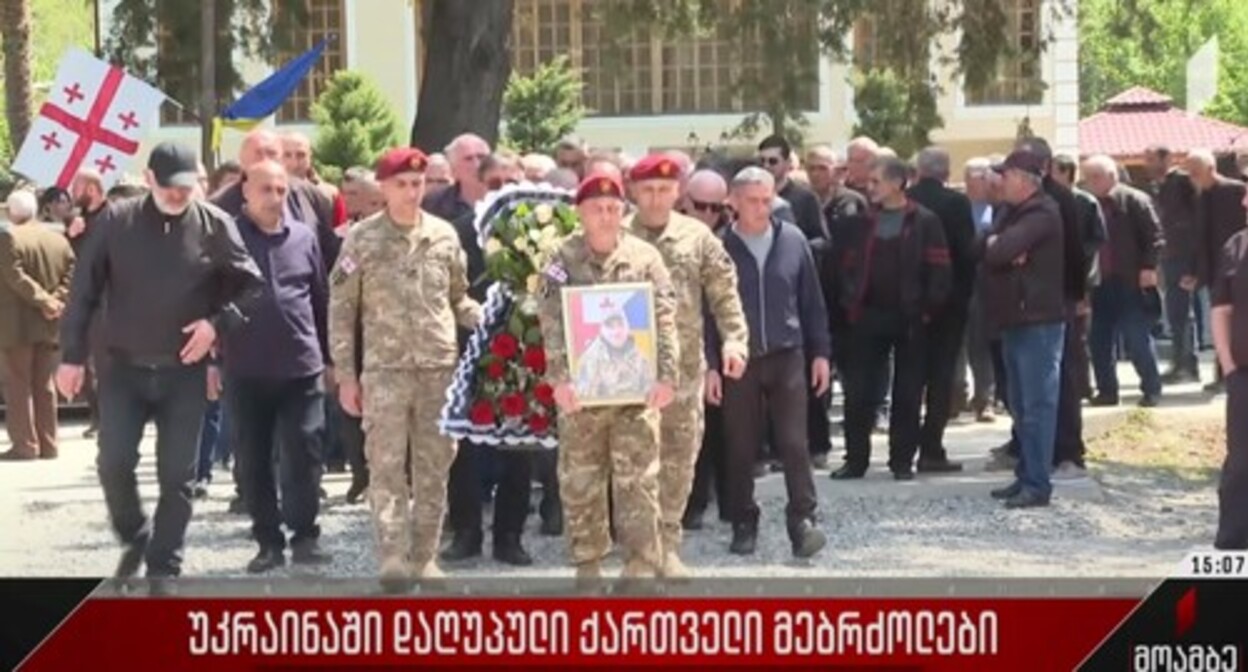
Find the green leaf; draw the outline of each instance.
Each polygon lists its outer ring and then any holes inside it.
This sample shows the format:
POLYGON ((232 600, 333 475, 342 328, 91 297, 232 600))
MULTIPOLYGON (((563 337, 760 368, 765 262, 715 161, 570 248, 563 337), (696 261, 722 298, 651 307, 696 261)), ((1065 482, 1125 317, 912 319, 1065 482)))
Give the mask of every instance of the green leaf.
POLYGON ((540 327, 530 326, 525 333, 524 342, 528 345, 534 346, 542 344, 542 335, 540 327))

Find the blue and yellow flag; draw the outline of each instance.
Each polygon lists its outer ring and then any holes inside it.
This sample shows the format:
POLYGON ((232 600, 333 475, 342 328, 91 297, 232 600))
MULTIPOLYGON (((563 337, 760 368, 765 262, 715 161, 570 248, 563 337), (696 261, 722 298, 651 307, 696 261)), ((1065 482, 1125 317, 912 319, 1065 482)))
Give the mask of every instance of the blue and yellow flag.
POLYGON ((274 112, 293 92, 324 51, 329 41, 325 39, 308 51, 287 63, 264 80, 247 91, 235 102, 214 119, 213 130, 213 148, 219 148, 223 130, 226 126, 246 131, 255 127, 274 112))

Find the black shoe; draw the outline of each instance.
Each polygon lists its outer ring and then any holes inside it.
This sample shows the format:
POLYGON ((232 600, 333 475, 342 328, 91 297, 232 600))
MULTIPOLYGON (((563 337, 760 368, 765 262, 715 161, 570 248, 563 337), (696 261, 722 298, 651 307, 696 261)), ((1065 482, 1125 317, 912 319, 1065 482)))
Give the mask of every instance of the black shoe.
POLYGON ((703 529, 703 513, 691 509, 687 509, 682 517, 682 529, 686 531, 697 531, 703 529))
POLYGON ((1158 406, 1160 402, 1160 394, 1145 394, 1138 403, 1139 408, 1152 408, 1158 406))
POLYGON ((1224 381, 1216 381, 1208 384, 1202 388, 1205 393, 1217 395, 1225 392, 1225 385, 1224 381))
POLYGON ((324 487, 318 487, 318 495, 319 499, 323 500, 328 498, 328 494, 324 487))
POLYGON ((846 463, 839 468, 831 472, 830 477, 833 480, 852 480, 864 478, 867 468, 846 463))
POLYGON ((505 564, 520 567, 525 567, 533 565, 533 559, 523 547, 519 535, 507 535, 494 538, 492 552, 494 559, 505 564))
POLYGON ((269 547, 262 547, 258 553, 248 564, 246 569, 249 574, 260 574, 285 565, 286 560, 283 550, 279 548, 269 547))
POLYGON ((543 517, 539 531, 541 535, 546 536, 555 537, 562 536, 564 527, 563 514, 561 508, 552 510, 549 516, 543 517))
POLYGON ((352 482, 346 494, 346 502, 353 505, 359 501, 369 486, 369 477, 366 472, 363 476, 353 476, 352 482))
POLYGON ((992 490, 990 494, 992 498, 1000 500, 1007 500, 1018 495, 1022 492, 1022 485, 1018 480, 1005 487, 992 490))
POLYGON ((333 558, 331 554, 321 549, 316 539, 307 539, 292 543, 291 548, 291 560, 294 565, 326 565, 332 563, 333 558))
POLYGON ((471 530, 463 532, 455 532, 450 545, 439 554, 440 559, 448 563, 461 562, 482 555, 483 536, 480 530, 471 530))
POLYGON ((136 576, 143 562, 144 556, 151 536, 145 532, 139 534, 134 541, 129 544, 123 552, 116 568, 114 576, 119 579, 128 579, 136 576))
POLYGON ((808 520, 804 520, 796 527, 790 530, 789 534, 791 542, 793 555, 798 558, 810 558, 817 554, 827 543, 826 535, 818 529, 808 520))
POLYGON ((950 460, 946 457, 936 458, 926 458, 920 457, 917 463, 917 471, 920 473, 948 473, 961 472, 964 466, 959 462, 950 460))
POLYGON ((244 515, 248 514, 246 505, 241 495, 236 495, 229 501, 228 512, 229 514, 238 515, 244 515))
POLYGON ((1022 491, 1017 494, 1005 500, 1004 504, 1007 509, 1046 507, 1050 504, 1050 498, 1031 491, 1022 491))
POLYGON ((902 470, 893 470, 893 476, 895 481, 911 481, 915 479, 915 475, 913 471, 908 469, 902 470))
POLYGON ((193 499, 200 500, 206 499, 209 495, 208 491, 207 482, 199 481, 194 484, 192 490, 192 495, 193 499))
POLYGON ((345 473, 347 469, 346 463, 343 461, 335 460, 327 463, 325 469, 326 473, 337 474, 345 473))
POLYGON ((751 555, 755 553, 757 542, 757 525, 748 523, 735 523, 733 526, 733 536, 729 548, 730 553, 738 555, 751 555))
POLYGON ((1093 407, 1111 407, 1119 405, 1119 399, 1117 395, 1099 394, 1091 399, 1090 404, 1093 407))
POLYGON ((92 425, 85 429, 82 435, 82 439, 88 440, 95 439, 98 435, 98 426, 92 425))

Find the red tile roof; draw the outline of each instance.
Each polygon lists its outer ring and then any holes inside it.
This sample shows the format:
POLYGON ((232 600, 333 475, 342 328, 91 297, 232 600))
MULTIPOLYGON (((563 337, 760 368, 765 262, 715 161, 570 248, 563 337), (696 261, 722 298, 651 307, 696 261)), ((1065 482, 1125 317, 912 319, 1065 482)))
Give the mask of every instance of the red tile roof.
POLYGON ((1115 157, 1138 156, 1152 145, 1164 145, 1179 153, 1196 148, 1204 148, 1219 152, 1248 149, 1248 128, 1190 113, 1174 108, 1169 97, 1142 87, 1135 87, 1115 96, 1100 111, 1079 122, 1079 142, 1081 155, 1105 154, 1115 157))

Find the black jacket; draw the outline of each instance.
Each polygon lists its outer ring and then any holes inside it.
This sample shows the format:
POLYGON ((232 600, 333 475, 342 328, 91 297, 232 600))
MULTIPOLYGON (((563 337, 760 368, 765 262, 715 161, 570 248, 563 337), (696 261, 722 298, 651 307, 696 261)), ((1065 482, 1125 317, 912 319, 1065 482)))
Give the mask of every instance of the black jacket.
POLYGON ((1067 301, 1063 280, 1066 276, 1063 222, 1057 203, 1041 190, 1027 200, 1009 209, 994 225, 995 243, 986 247, 983 258, 980 289, 986 314, 995 329, 1064 321, 1067 301))
POLYGON ((1203 286, 1209 286, 1218 266, 1225 244, 1232 236, 1245 227, 1246 214, 1242 203, 1245 195, 1245 184, 1219 175, 1214 185, 1200 194, 1197 210, 1196 240, 1192 252, 1190 265, 1203 286))
POLYGON ((1100 248, 1107 240, 1107 232, 1103 214, 1099 203, 1095 196, 1081 189, 1075 188, 1073 192, 1077 208, 1080 232, 1082 237, 1083 262, 1087 270, 1088 286, 1096 286, 1100 280, 1097 259, 1100 248))
POLYGON ((1152 198, 1162 229, 1165 245, 1162 251, 1163 258, 1168 260, 1185 261, 1192 259, 1192 248, 1195 243, 1195 225, 1197 206, 1197 192, 1188 175, 1177 169, 1171 169, 1161 180, 1149 184, 1146 191, 1152 198))
POLYGON ((942 227, 950 258, 953 278, 949 300, 950 308, 964 310, 969 306, 973 294, 976 274, 976 261, 974 252, 975 234, 971 203, 964 194, 948 188, 936 179, 923 178, 908 190, 908 195, 912 200, 934 213, 942 227))
MULTIPOLYGON (((912 318, 930 317, 946 306, 953 283, 951 256, 940 221, 935 214, 912 201, 907 201, 901 232, 901 267, 904 274, 900 281, 900 290, 903 312, 912 318)), ((873 209, 853 218, 845 218, 835 231, 832 246, 821 274, 830 318, 834 329, 844 328, 857 322, 861 316, 870 278, 879 209, 873 209)))
POLYGON ((1099 269, 1102 282, 1112 277, 1125 281, 1132 287, 1136 286, 1140 270, 1156 270, 1162 242, 1161 228, 1149 197, 1145 192, 1123 184, 1118 184, 1103 198, 1099 198, 1108 234, 1107 252, 1110 262, 1110 269, 1103 266, 1099 269))

